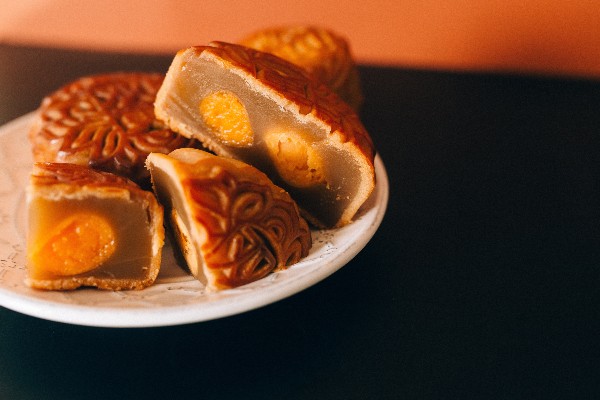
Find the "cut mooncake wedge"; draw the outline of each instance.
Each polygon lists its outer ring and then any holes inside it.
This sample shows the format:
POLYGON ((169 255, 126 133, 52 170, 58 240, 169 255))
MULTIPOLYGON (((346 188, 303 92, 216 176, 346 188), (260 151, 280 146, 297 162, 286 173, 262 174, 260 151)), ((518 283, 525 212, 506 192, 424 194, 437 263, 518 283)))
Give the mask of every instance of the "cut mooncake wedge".
POLYGON ((156 94, 164 78, 164 74, 156 73, 117 72, 83 77, 67 84, 44 98, 37 112, 29 134, 34 160, 38 162, 57 162, 78 164, 124 176, 142 185, 149 185, 149 177, 145 165, 145 157, 151 152, 160 152, 167 153, 179 147, 194 146, 194 142, 172 131, 155 118, 153 106, 156 94))
POLYGON ((191 273, 211 291, 236 287, 261 279, 271 272, 283 269, 306 256, 311 246, 311 235, 306 221, 301 218, 296 204, 284 190, 276 186, 262 173, 253 167, 237 160, 220 157, 197 149, 178 149, 169 154, 149 154, 147 161, 155 191, 165 210, 177 241, 191 273))
POLYGON ((363 101, 359 78, 359 73, 351 53, 348 41, 340 35, 328 29, 322 27, 306 25, 292 25, 265 28, 254 32, 243 38, 239 43, 248 47, 273 54, 291 62, 303 68, 310 74, 333 89, 339 96, 355 109, 359 109, 363 101))
POLYGON ((33 288, 51 290, 69 290, 84 286, 115 290, 142 289, 154 283, 160 269, 161 253, 164 241, 163 210, 152 193, 141 189, 131 181, 110 173, 96 171, 79 165, 55 163, 35 163, 27 191, 28 226, 27 239, 27 284, 33 288))
POLYGON ((242 46, 215 41, 208 46, 193 47, 178 52, 171 65, 157 96, 155 107, 156 116, 174 130, 185 136, 198 139, 216 154, 241 160, 263 171, 278 185, 284 188, 298 204, 303 214, 310 222, 319 227, 338 227, 349 223, 373 190, 375 183, 373 160, 375 152, 371 138, 352 108, 331 91, 326 85, 312 78, 301 68, 276 56, 242 46))

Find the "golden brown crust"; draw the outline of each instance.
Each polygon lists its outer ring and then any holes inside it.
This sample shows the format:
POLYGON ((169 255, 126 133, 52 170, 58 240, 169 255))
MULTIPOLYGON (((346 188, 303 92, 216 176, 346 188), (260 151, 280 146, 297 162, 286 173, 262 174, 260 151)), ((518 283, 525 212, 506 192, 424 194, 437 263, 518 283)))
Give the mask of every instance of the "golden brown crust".
POLYGON ((70 290, 85 286, 90 286, 102 289, 118 290, 133 289, 139 290, 151 285, 157 277, 160 269, 162 247, 164 243, 163 208, 157 201, 152 192, 143 190, 133 182, 125 178, 106 172, 93 170, 89 168, 73 164, 61 163, 35 163, 30 179, 30 184, 27 189, 27 202, 37 197, 55 200, 65 198, 84 199, 92 197, 99 198, 113 198, 126 199, 138 204, 146 210, 148 221, 148 227, 152 236, 152 252, 150 264, 143 278, 135 279, 130 279, 89 276, 72 276, 58 277, 54 279, 35 279, 30 276, 26 279, 26 284, 33 288, 47 290, 70 290))
POLYGON ((74 290, 83 287, 94 287, 99 289, 119 291, 120 290, 141 290, 152 285, 155 281, 159 271, 155 269, 156 273, 143 280, 119 279, 101 279, 94 277, 66 277, 58 279, 37 279, 27 278, 25 283, 29 286, 36 289, 52 291, 61 291, 74 290))
MULTIPOLYGON (((371 138, 354 110, 342 100, 326 85, 316 80, 301 68, 274 55, 239 45, 221 42, 214 42, 209 45, 192 47, 178 52, 157 95, 155 114, 174 130, 186 136, 196 138, 218 155, 244 160, 258 167, 272 179, 293 195, 305 217, 315 226, 323 228, 339 227, 348 224, 373 191, 375 183, 374 159, 375 151, 371 138), (282 178, 269 154, 262 147, 234 148, 218 138, 201 122, 196 110, 196 99, 206 95, 206 82, 217 88, 208 90, 229 90, 228 83, 220 78, 211 83, 212 73, 222 77, 225 70, 229 77, 236 76, 244 81, 244 88, 238 88, 238 95, 255 96, 254 105, 262 98, 267 99, 272 108, 263 110, 253 109, 250 119, 258 120, 269 114, 275 120, 281 116, 293 118, 293 124, 301 129, 311 129, 311 141, 339 157, 344 156, 344 165, 352 165, 352 169, 338 174, 352 174, 344 178, 338 178, 337 184, 329 185, 328 181, 316 190, 299 188, 282 178)), ((263 139, 272 132, 255 130, 255 135, 260 135, 263 139)))
POLYGON ((36 119, 29 134, 34 160, 40 162, 52 162, 73 163, 119 174, 140 183, 144 183, 148 176, 144 166, 146 156, 151 152, 160 152, 167 153, 177 148, 194 145, 190 140, 170 130, 157 120, 154 115, 153 105, 157 92, 163 81, 165 75, 157 73, 112 73, 107 74, 84 77, 70 83, 44 98, 38 111, 36 119))
POLYGON ((352 143, 372 163, 374 159, 374 148, 372 140, 355 111, 346 103, 333 93, 327 85, 316 80, 299 67, 274 55, 230 43, 216 41, 207 46, 197 46, 192 49, 199 55, 204 52, 212 54, 230 63, 256 79, 267 87, 298 106, 298 111, 303 115, 310 115, 330 126, 330 135, 335 137, 342 143, 352 143))
POLYGON ((328 29, 316 26, 305 25, 274 26, 256 31, 243 38, 239 43, 248 47, 276 55, 301 67, 317 79, 326 84, 357 111, 363 100, 357 68, 352 56, 348 42, 344 37, 328 29))
POLYGON ((276 186, 261 172, 242 162, 212 155, 202 151, 190 149, 179 149, 169 155, 151 154, 147 160, 159 198, 178 198, 185 199, 170 212, 167 208, 167 214, 178 217, 173 219, 177 237, 188 262, 201 265, 190 265, 190 270, 201 280, 206 280, 208 289, 216 290, 235 287, 260 279, 270 273, 294 264, 307 255, 311 245, 311 236, 307 223, 300 216, 296 205, 287 192, 276 186), (195 246, 200 257, 188 257, 195 246))
POLYGON ((95 170, 75 164, 65 163, 35 162, 33 166, 33 170, 31 176, 31 183, 37 190, 47 187, 53 190, 57 190, 57 185, 64 185, 66 190, 81 191, 85 188, 105 188, 113 193, 120 189, 134 196, 147 197, 149 193, 140 189, 138 185, 126 178, 110 173, 95 170))

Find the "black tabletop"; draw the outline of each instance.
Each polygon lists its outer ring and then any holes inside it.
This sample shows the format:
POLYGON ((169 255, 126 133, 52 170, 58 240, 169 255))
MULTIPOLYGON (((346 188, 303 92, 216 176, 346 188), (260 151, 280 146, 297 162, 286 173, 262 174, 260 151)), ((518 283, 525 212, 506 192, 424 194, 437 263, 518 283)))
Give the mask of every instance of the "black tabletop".
MULTIPOLYGON (((78 326, 37 319, 0 307, 0 399, 132 399, 145 398, 264 399, 593 398, 598 388, 598 329, 600 162, 600 82, 592 80, 406 69, 362 65, 360 69, 366 102, 360 113, 386 166, 390 184, 390 202, 385 219, 372 240, 351 262, 322 282, 282 301, 242 314, 201 323, 157 328, 113 329, 78 326)), ((0 124, 36 109, 42 97, 65 83, 86 74, 122 70, 166 71, 173 54, 150 56, 43 49, 0 45, 0 124)))

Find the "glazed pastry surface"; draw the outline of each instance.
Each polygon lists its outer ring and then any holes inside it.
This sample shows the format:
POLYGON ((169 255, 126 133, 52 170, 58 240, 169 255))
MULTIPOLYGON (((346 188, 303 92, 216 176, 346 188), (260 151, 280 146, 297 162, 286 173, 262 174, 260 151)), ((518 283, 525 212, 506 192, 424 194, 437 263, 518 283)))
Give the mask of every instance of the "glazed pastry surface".
POLYGON ((311 235, 307 224, 300 216, 297 206, 285 191, 275 185, 262 173, 251 166, 239 161, 216 156, 197 149, 178 149, 168 155, 150 153, 147 162, 156 194, 164 206, 180 248, 186 260, 191 273, 211 290, 220 290, 239 286, 262 278, 271 272, 283 269, 297 262, 307 255, 311 245, 311 235))
POLYGON ((57 162, 78 164, 122 175, 141 184, 147 183, 148 175, 144 165, 146 156, 151 152, 160 152, 167 153, 179 147, 194 146, 193 142, 169 129, 155 118, 153 104, 158 90, 165 76, 158 73, 111 73, 107 74, 84 77, 70 83, 44 98, 40 106, 29 136, 35 162, 57 162))
POLYGON ((310 222, 319 227, 336 227, 348 224, 373 190, 375 179, 373 163, 375 152, 371 138, 354 111, 325 85, 311 77, 299 67, 271 54, 228 43, 215 42, 208 46, 194 47, 180 51, 176 56, 158 93, 155 108, 156 115, 172 129, 188 137, 197 139, 216 154, 241 160, 263 171, 278 185, 287 190, 310 222))
POLYGON ((266 28, 252 33, 242 39, 239 43, 248 47, 276 55, 301 67, 317 79, 326 84, 355 109, 359 109, 363 101, 359 78, 358 70, 351 53, 348 41, 340 35, 328 29, 316 26, 302 25, 291 25, 266 28))

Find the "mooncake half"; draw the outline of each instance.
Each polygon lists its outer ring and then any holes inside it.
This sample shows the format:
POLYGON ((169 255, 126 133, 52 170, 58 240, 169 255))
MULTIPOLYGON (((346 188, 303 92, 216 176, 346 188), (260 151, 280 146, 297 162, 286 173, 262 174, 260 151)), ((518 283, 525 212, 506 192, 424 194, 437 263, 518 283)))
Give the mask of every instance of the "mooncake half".
POLYGON ((72 163, 118 174, 141 184, 149 184, 149 176, 144 164, 146 156, 151 152, 160 152, 167 153, 177 148, 193 145, 192 141, 172 131, 155 118, 153 107, 156 94, 164 78, 164 74, 156 73, 113 73, 83 77, 64 86, 43 99, 29 134, 34 160, 38 162, 51 162, 72 163))
POLYGON ((302 67, 310 74, 333 89, 337 94, 356 110, 360 109, 363 99, 357 66, 352 56, 349 43, 343 36, 323 27, 306 25, 291 25, 265 28, 254 32, 243 38, 239 43, 252 48, 273 54, 302 67))
POLYGON ((69 290, 84 286, 115 290, 142 289, 152 284, 158 275, 161 261, 161 251, 164 242, 163 211, 152 192, 142 190, 135 183, 116 175, 73 164, 51 163, 35 163, 27 190, 28 229, 27 236, 27 284, 33 288, 51 290, 69 290))
POLYGON ((150 171, 154 189, 165 210, 177 241, 191 273, 211 291, 237 287, 257 280, 297 262, 307 255, 312 243, 309 229, 305 220, 300 217, 296 204, 284 190, 276 186, 261 172, 243 162, 218 156, 197 149, 178 149, 168 155, 153 153, 148 156, 147 164, 150 171))
POLYGON ((157 95, 155 106, 156 116, 174 130, 187 137, 196 138, 216 154, 238 159, 254 166, 265 173, 278 185, 284 188, 298 204, 303 214, 310 222, 319 227, 338 227, 349 223, 373 190, 375 183, 373 142, 354 110, 337 96, 328 86, 312 78, 301 68, 276 56, 239 45, 215 42, 207 46, 192 47, 178 52, 157 95))

